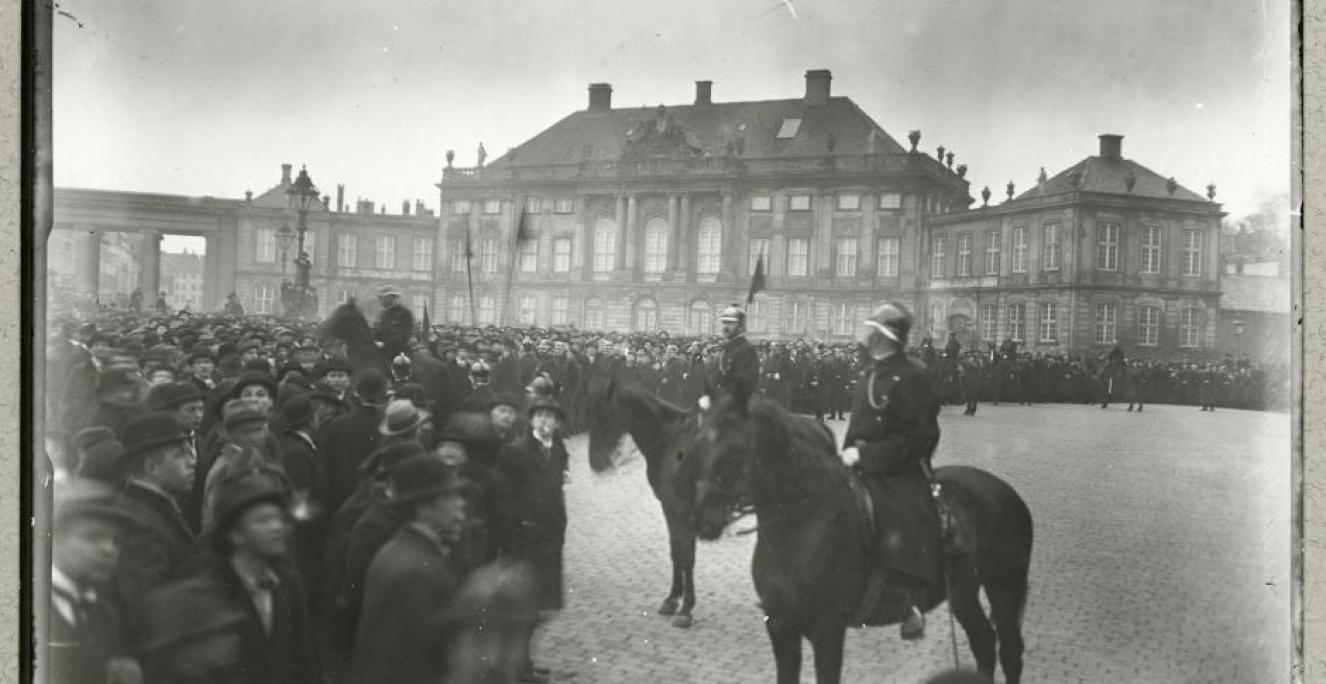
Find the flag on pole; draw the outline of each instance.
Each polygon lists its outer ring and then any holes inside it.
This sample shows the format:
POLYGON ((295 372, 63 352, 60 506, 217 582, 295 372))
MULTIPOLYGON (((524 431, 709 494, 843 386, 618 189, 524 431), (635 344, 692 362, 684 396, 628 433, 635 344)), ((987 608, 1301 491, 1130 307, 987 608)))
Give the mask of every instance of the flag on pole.
POLYGON ((764 270, 763 253, 761 253, 758 258, 754 273, 751 281, 750 288, 746 302, 748 304, 752 303, 756 294, 766 288, 767 284, 764 270))
POLYGON ((505 326, 507 319, 507 311, 510 305, 512 288, 514 281, 516 269, 520 256, 521 245, 533 238, 532 231, 527 227, 525 219, 526 215, 524 202, 516 218, 516 225, 509 267, 509 271, 502 306, 502 322, 505 326))
POLYGON ((425 299, 423 310, 421 325, 421 341, 425 343, 432 343, 432 332, 429 318, 428 305, 427 301, 425 299))

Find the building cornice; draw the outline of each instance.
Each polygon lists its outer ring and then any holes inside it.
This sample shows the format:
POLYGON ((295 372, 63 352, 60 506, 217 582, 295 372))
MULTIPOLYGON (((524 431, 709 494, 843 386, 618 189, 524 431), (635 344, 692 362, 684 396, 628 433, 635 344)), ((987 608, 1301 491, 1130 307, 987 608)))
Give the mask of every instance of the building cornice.
POLYGON ((1075 191, 1071 192, 1012 200, 997 205, 973 208, 967 211, 929 216, 930 225, 937 227, 973 221, 999 219, 1020 214, 1057 209, 1086 208, 1125 211, 1145 211, 1222 218, 1227 215, 1218 203, 1103 193, 1075 191))

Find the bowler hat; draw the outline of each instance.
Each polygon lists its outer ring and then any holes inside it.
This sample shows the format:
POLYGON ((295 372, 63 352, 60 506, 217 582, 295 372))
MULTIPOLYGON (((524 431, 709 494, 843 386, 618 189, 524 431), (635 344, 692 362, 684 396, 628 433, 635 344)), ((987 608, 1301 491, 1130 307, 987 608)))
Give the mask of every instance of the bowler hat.
POLYGON ((399 296, 403 293, 396 285, 389 284, 381 287, 378 294, 379 297, 395 296, 399 296))
POLYGON ((243 622, 245 618, 244 612, 234 606, 220 585, 200 577, 195 577, 159 588, 148 595, 144 603, 147 634, 144 649, 149 654, 225 631, 243 622))
POLYGON ((155 447, 173 444, 182 444, 188 439, 173 416, 165 413, 155 412, 132 419, 120 429, 119 438, 124 447, 123 455, 126 460, 140 457, 146 452, 155 447))
POLYGON ((450 493, 459 493, 461 489, 461 480, 452 474, 452 468, 435 456, 424 454, 410 457, 397 465, 391 472, 391 494, 393 503, 405 504, 425 499, 432 496, 450 493))
POLYGON ((549 398, 540 398, 531 402, 527 414, 532 416, 539 411, 547 411, 554 412, 562 422, 565 420, 565 413, 563 409, 557 401, 549 398))
POLYGON ((166 383, 152 388, 149 392, 146 402, 149 411, 169 411, 187 402, 203 400, 203 396, 190 383, 166 383))
POLYGON ((280 405, 281 412, 287 426, 291 428, 305 427, 314 417, 314 409, 311 401, 305 393, 299 393, 286 398, 280 405))
POLYGON ((355 383, 354 391, 359 398, 366 401, 378 401, 385 397, 388 387, 388 383, 384 374, 376 369, 367 369, 360 374, 355 383))
POLYGON ((212 351, 209 346, 202 342, 198 342, 191 347, 186 359, 187 364, 193 364, 199 359, 207 359, 216 362, 216 356, 212 351))
POLYGON ((496 431, 488 414, 475 411, 459 411, 450 417, 437 437, 439 441, 451 441, 460 443, 467 446, 479 448, 493 446, 502 440, 496 431))
POLYGON ((391 436, 405 434, 417 428, 430 418, 429 412, 418 408, 409 399, 397 399, 391 401, 379 426, 379 432, 384 435, 391 436))
POLYGON ((371 475, 378 472, 392 470, 400 463, 411 457, 426 453, 423 445, 413 440, 406 440, 386 445, 372 452, 360 467, 360 471, 371 475))
POLYGON ((332 357, 325 362, 325 370, 328 374, 333 371, 341 371, 352 374, 353 370, 348 361, 344 356, 337 355, 332 357))
POLYGON ((264 387, 267 391, 269 396, 275 399, 278 389, 275 381, 269 373, 258 371, 246 371, 239 376, 235 383, 230 389, 229 396, 233 398, 239 397, 243 388, 247 386, 258 385, 264 387))
POLYGON ((268 471, 252 471, 222 484, 216 498, 215 509, 216 530, 224 529, 246 510, 260 503, 274 503, 282 506, 286 503, 287 489, 276 474, 268 471))
POLYGON ((140 521, 126 508, 118 503, 115 498, 115 490, 105 483, 87 479, 73 479, 57 483, 54 489, 54 523, 57 527, 69 521, 80 518, 95 518, 125 525, 134 525, 140 521))

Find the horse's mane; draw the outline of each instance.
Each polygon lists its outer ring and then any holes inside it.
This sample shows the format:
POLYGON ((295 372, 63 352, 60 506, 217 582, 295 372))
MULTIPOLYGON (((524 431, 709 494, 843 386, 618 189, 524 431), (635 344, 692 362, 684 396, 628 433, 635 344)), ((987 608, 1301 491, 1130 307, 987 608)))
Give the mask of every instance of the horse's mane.
POLYGON ((318 329, 319 337, 323 339, 335 339, 345 343, 349 347, 356 347, 360 348, 373 346, 373 338, 371 329, 366 319, 352 298, 334 309, 318 329))
POLYGON ((748 403, 748 412, 759 428, 756 448, 760 455, 784 455, 785 470, 781 471, 782 476, 804 484, 807 490, 825 487, 841 482, 848 472, 837 456, 836 439, 827 425, 808 416, 791 413, 772 400, 757 395, 748 403))
POLYGON ((619 443, 625 434, 631 433, 641 451, 648 457, 652 455, 652 451, 667 435, 666 428, 677 424, 688 416, 687 411, 649 392, 635 382, 621 380, 614 374, 591 380, 588 390, 590 405, 589 415, 590 465, 594 471, 601 472, 612 468, 619 443))

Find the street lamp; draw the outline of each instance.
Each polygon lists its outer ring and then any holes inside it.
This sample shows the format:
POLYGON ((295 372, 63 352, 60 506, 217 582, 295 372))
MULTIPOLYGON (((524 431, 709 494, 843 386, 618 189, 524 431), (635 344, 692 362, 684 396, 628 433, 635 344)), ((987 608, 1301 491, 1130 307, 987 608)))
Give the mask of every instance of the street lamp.
POLYGON ((309 305, 312 301, 309 275, 311 260, 304 259, 305 236, 307 229, 307 215, 310 209, 319 202, 319 191, 310 178, 305 167, 302 167, 296 179, 287 190, 289 208, 296 210, 298 218, 297 229, 298 234, 296 255, 297 273, 296 289, 297 293, 297 317, 302 318, 310 314, 309 305))
POLYGON ((287 220, 276 233, 275 238, 280 252, 280 256, 282 275, 284 275, 288 258, 288 253, 292 244, 296 239, 296 234, 290 227, 287 220))
POLYGON ((1233 330, 1236 340, 1236 349, 1241 357, 1244 353, 1242 339, 1243 334, 1245 330, 1245 322, 1241 319, 1237 319, 1233 321, 1233 330))

